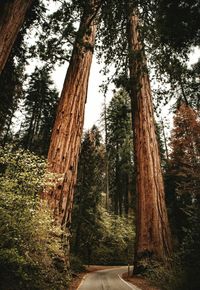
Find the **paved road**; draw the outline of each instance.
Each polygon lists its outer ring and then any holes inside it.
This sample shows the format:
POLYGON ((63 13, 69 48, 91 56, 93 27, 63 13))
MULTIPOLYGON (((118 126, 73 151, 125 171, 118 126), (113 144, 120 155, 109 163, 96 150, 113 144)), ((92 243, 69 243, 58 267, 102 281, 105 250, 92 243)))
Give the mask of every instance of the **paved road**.
POLYGON ((116 267, 118 268, 102 270, 90 273, 86 275, 78 289, 79 290, 132 290, 141 290, 137 287, 132 285, 133 284, 128 283, 121 278, 121 275, 125 272, 127 272, 127 267, 116 267))

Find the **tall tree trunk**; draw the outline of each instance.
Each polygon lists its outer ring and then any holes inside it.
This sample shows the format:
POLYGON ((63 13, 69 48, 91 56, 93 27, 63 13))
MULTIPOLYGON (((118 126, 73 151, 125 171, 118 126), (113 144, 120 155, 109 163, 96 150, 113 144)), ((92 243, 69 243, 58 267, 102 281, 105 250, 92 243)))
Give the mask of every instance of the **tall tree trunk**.
POLYGON ((127 33, 129 45, 129 56, 130 75, 131 87, 130 91, 133 117, 134 147, 136 174, 137 209, 136 232, 135 259, 135 271, 142 271, 144 266, 141 260, 151 258, 164 259, 169 257, 172 248, 171 243, 171 236, 165 202, 164 186, 160 162, 160 158, 155 129, 151 91, 143 45, 140 38, 138 18, 135 8, 134 12, 129 13, 128 22, 127 33))
POLYGON ((98 11, 99 0, 91 0, 82 17, 77 37, 75 43, 63 88, 53 129, 51 139, 48 155, 48 163, 50 172, 57 174, 60 178, 57 182, 55 188, 51 191, 49 191, 47 197, 51 206, 54 211, 55 215, 63 226, 69 227, 71 220, 71 214, 73 199, 74 187, 76 182, 78 158, 80 149, 84 118, 84 112, 87 94, 89 76, 92 59, 95 40, 96 30, 95 18, 98 11))
POLYGON ((24 21, 27 12, 30 7, 31 3, 32 5, 33 0, 9 0, 5 1, 1 1, 0 6, 0 75, 5 65, 13 45, 19 31, 24 21))

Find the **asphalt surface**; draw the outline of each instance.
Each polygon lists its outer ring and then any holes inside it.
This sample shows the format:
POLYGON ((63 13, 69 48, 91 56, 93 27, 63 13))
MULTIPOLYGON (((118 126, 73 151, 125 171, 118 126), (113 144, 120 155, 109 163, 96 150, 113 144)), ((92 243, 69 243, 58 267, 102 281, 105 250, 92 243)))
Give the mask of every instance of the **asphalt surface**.
POLYGON ((79 287, 78 290, 132 290, 140 290, 139 288, 123 280, 121 277, 123 273, 127 272, 127 267, 116 267, 118 268, 102 270, 94 272, 88 274, 83 278, 82 282, 79 287))

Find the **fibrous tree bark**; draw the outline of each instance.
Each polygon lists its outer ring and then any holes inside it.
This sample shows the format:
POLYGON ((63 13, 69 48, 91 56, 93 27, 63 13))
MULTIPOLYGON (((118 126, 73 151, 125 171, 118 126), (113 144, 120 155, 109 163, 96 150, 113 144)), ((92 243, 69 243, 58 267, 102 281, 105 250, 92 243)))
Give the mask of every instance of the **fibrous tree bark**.
POLYGON ((26 14, 31 5, 34 0, 9 0, 5 1, 1 1, 0 4, 0 75, 5 65, 11 50, 16 38, 19 31, 25 19, 26 14))
POLYGON ((127 34, 129 46, 130 90, 134 137, 134 149, 136 172, 137 211, 136 224, 135 266, 135 272, 143 270, 144 268, 143 260, 155 258, 162 260, 170 256, 171 250, 171 237, 165 201, 164 186, 160 161, 159 150, 155 130, 153 107, 150 83, 147 69, 147 65, 143 46, 139 29, 139 21, 137 13, 137 9, 131 9, 128 14, 127 34))
POLYGON ((54 213, 63 227, 69 227, 71 220, 71 214, 73 199, 74 189, 76 182, 78 158, 80 149, 84 118, 84 112, 87 95, 88 83, 94 48, 96 31, 96 18, 100 5, 100 0, 88 0, 80 24, 69 65, 63 88, 53 129, 51 139, 48 155, 48 163, 49 171, 58 176, 55 187, 47 192, 47 198, 54 213))

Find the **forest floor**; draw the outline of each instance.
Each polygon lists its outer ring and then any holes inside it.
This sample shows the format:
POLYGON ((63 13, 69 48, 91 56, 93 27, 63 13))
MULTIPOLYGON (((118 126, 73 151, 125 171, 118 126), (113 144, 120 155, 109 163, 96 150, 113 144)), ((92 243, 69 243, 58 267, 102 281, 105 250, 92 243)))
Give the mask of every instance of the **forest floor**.
MULTIPOLYGON (((114 266, 103 266, 89 265, 91 266, 87 266, 85 271, 78 274, 74 277, 70 285, 69 290, 77 290, 82 281, 87 274, 88 273, 94 272, 100 270, 117 268, 114 266)), ((128 273, 124 273, 122 276, 123 279, 136 286, 142 290, 160 290, 160 289, 153 286, 151 284, 148 280, 141 277, 133 276, 135 277, 128 277, 128 273)))

